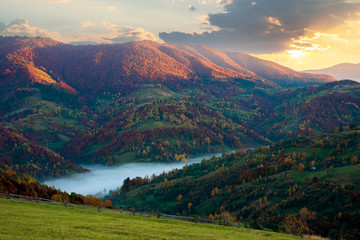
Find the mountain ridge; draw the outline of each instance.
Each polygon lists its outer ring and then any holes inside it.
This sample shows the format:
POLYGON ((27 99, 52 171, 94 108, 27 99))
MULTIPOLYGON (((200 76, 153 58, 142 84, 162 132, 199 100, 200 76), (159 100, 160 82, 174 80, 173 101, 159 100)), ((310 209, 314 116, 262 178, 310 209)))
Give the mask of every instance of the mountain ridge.
POLYGON ((341 63, 330 67, 321 69, 309 70, 302 71, 304 72, 316 74, 321 73, 327 74, 331 75, 337 79, 341 80, 342 79, 349 79, 354 80, 360 82, 360 63, 356 64, 350 63, 341 63))
POLYGON ((90 45, 76 46, 64 44, 60 42, 46 38, 22 38, 0 37, 0 44, 1 48, 0 55, 2 65, 0 75, 3 83, 14 81, 14 75, 18 74, 17 78, 28 78, 35 82, 43 84, 54 84, 75 94, 79 91, 94 91, 94 87, 103 90, 114 88, 126 91, 139 84, 148 83, 157 83, 175 86, 183 82, 190 83, 194 81, 216 78, 224 79, 224 81, 231 81, 235 79, 240 79, 261 86, 298 86, 335 81, 332 77, 324 75, 315 75, 300 73, 285 67, 241 53, 233 53, 214 50, 201 46, 189 46, 170 44, 162 44, 150 41, 140 41, 109 45, 90 45))

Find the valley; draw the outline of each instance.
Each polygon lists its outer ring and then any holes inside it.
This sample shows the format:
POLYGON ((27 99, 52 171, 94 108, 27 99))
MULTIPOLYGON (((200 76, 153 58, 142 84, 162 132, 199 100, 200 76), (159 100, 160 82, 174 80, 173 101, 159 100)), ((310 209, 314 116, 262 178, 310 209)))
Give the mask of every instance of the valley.
POLYGON ((90 194, 104 196, 108 194, 109 190, 113 190, 121 186, 126 177, 131 179, 138 177, 150 179, 150 177, 158 175, 164 172, 168 172, 174 169, 181 169, 183 166, 201 162, 204 158, 208 160, 210 157, 214 156, 218 157, 222 155, 222 153, 217 153, 215 154, 209 154, 192 158, 182 162, 163 163, 145 162, 122 164, 118 166, 88 165, 84 165, 83 168, 90 170, 90 172, 84 173, 80 173, 65 177, 47 179, 44 184, 69 192, 75 192, 84 195, 90 194))
POLYGON ((296 235, 311 234, 338 239, 344 237, 351 239, 359 236, 359 166, 360 84, 351 80, 337 81, 329 75, 300 73, 286 67, 242 53, 220 51, 201 46, 189 46, 142 41, 114 44, 75 46, 40 37, 0 37, 0 191, 96 206, 111 202, 110 206, 157 210, 167 213, 188 216, 223 219, 239 222, 249 228, 276 231, 296 235), (240 149, 252 149, 246 152, 240 149))

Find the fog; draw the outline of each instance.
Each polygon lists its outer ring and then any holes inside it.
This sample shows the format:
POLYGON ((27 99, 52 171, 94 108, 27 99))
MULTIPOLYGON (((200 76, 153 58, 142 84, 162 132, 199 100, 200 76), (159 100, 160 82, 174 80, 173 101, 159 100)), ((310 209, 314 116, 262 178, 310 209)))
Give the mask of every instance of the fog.
POLYGON ((105 195, 109 190, 113 190, 121 186, 124 180, 128 177, 131 179, 138 176, 143 177, 147 176, 151 177, 152 173, 158 175, 164 171, 167 172, 177 168, 181 168, 185 165, 201 162, 204 157, 207 159, 215 155, 216 157, 221 156, 222 153, 218 153, 214 154, 210 154, 192 158, 185 163, 180 162, 174 163, 131 163, 113 167, 98 165, 82 165, 92 172, 75 174, 68 177, 59 178, 46 180, 44 183, 49 186, 53 186, 69 193, 74 192, 85 195, 90 194, 105 195))

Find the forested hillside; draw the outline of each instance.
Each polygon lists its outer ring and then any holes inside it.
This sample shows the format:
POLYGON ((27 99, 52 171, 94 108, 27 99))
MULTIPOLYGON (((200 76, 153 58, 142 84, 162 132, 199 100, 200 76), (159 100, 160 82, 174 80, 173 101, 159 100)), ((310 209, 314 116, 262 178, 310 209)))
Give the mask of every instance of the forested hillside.
POLYGON ((283 231, 297 235, 312 233, 335 239, 357 239, 360 235, 359 215, 360 205, 360 166, 359 162, 360 146, 360 129, 353 126, 352 129, 344 131, 340 130, 330 134, 325 134, 315 137, 306 137, 296 138, 268 146, 264 146, 249 152, 240 151, 226 155, 220 158, 214 158, 154 177, 150 181, 140 178, 126 179, 120 190, 111 193, 108 197, 116 206, 155 209, 172 214, 208 216, 210 219, 217 218, 236 220, 254 228, 268 228, 278 231, 283 231))

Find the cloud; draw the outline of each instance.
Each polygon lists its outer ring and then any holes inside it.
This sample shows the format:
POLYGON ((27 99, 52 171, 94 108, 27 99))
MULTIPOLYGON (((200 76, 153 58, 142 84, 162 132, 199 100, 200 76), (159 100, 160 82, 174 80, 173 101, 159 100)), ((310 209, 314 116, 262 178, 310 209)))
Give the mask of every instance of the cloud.
POLYGON ((45 2, 56 3, 69 2, 73 0, 27 0, 30 1, 45 2))
POLYGON ((56 38, 60 37, 60 34, 56 32, 51 32, 45 29, 41 29, 33 26, 28 25, 28 20, 23 18, 17 18, 8 25, 7 26, 3 23, 0 23, 0 35, 5 36, 17 36, 38 37, 36 36, 47 37, 56 38))
POLYGON ((244 51, 254 53, 268 53, 279 52, 288 49, 293 40, 309 34, 309 30, 314 31, 324 31, 342 23, 346 20, 355 17, 357 12, 360 11, 360 4, 358 1, 336 0, 318 0, 314 1, 304 0, 235 0, 231 1, 219 0, 218 4, 224 4, 224 12, 221 13, 209 14, 209 23, 215 30, 198 33, 170 32, 170 33, 163 32, 159 33, 160 38, 166 42, 187 44, 189 45, 200 44, 215 48, 226 50, 244 51))
POLYGON ((197 10, 196 9, 193 5, 189 4, 188 5, 188 10, 193 11, 197 10))
POLYGON ((91 21, 85 21, 80 24, 77 33, 62 35, 56 32, 51 32, 45 29, 41 29, 37 27, 29 25, 28 20, 21 18, 17 18, 8 25, 0 22, 0 35, 4 36, 8 36, 47 37, 53 38, 67 43, 76 44, 93 44, 116 43, 144 40, 159 41, 154 35, 153 33, 145 31, 143 28, 139 28, 128 26, 113 24, 105 21, 98 23, 91 21))
POLYGON ((66 41, 72 44, 81 44, 85 43, 89 44, 118 43, 133 41, 145 40, 158 41, 158 40, 153 33, 145 31, 143 28, 139 28, 128 26, 114 24, 104 21, 100 23, 95 23, 91 21, 86 21, 81 24, 82 31, 71 37, 66 41))
POLYGON ((113 24, 107 22, 103 22, 103 26, 107 29, 111 31, 112 31, 115 36, 113 37, 107 37, 109 38, 104 37, 103 39, 110 41, 114 43, 118 43, 131 41, 146 40, 157 41, 156 37, 151 33, 144 30, 144 29, 140 28, 136 28, 128 26, 119 25, 113 24))
POLYGON ((293 42, 288 49, 280 53, 272 54, 265 54, 257 55, 258 57, 282 64, 297 70, 318 69, 329 67, 341 63, 359 63, 360 49, 360 14, 356 20, 346 21, 342 24, 331 29, 326 32, 318 32, 307 30, 311 32, 306 36, 302 36, 297 39, 294 39, 293 42))
POLYGON ((98 5, 90 6, 90 8, 95 9, 102 9, 110 11, 114 11, 118 9, 114 6, 108 6, 102 5, 96 4, 98 5))
POLYGON ((94 27, 96 25, 91 21, 86 21, 82 23, 81 26, 83 29, 90 28, 90 27, 94 27))
POLYGON ((234 1, 232 0, 217 0, 216 3, 218 4, 222 4, 226 5, 231 3, 234 1))
POLYGON ((72 0, 41 0, 39 1, 52 2, 69 2, 72 0))

